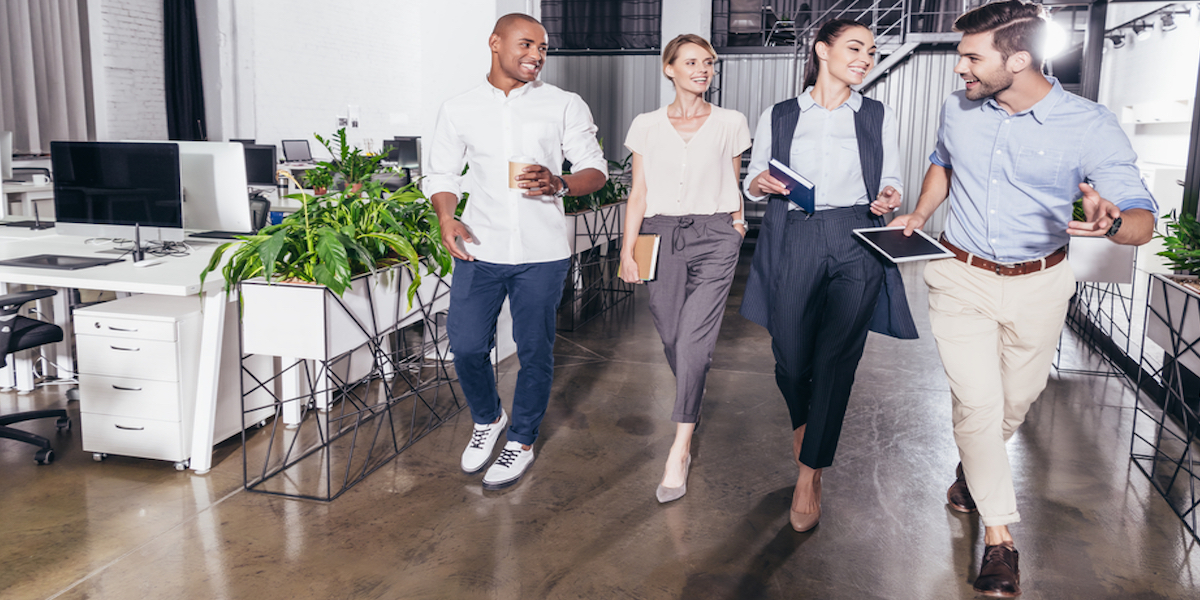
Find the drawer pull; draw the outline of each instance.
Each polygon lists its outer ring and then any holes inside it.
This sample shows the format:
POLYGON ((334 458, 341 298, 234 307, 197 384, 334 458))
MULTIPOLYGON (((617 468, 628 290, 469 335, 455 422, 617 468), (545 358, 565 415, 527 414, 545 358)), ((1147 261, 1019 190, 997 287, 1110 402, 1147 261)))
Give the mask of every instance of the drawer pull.
POLYGON ((117 390, 124 391, 141 391, 144 389, 141 387, 124 387, 113 384, 112 387, 117 390))
POLYGON ((140 348, 128 348, 113 346, 109 346, 113 350, 121 351, 136 352, 140 352, 140 348))
POLYGON ((145 427, 134 427, 124 426, 117 424, 113 425, 118 429, 122 430, 137 431, 143 431, 145 427))
POLYGON ((112 331, 129 332, 138 332, 139 330, 135 328, 131 329, 127 328, 122 328, 110 326, 107 328, 112 331))

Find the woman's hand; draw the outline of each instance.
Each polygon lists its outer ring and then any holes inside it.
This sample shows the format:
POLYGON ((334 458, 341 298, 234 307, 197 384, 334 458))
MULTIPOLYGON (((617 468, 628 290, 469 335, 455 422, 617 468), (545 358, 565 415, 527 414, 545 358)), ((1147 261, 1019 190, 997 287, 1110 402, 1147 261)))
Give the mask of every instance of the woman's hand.
POLYGON ((622 280, 628 283, 639 284, 645 283, 640 278, 639 274, 640 272, 637 263, 631 254, 627 254, 622 251, 621 256, 620 276, 622 280))
POLYGON ((788 190, 784 183, 775 178, 770 175, 769 171, 763 171, 753 179, 749 187, 751 194, 755 196, 762 196, 770 194, 775 194, 788 195, 788 190))
POLYGON ((744 238, 747 234, 746 224, 742 223, 735 223, 733 226, 738 233, 744 238))
POLYGON ((883 215, 894 210, 900 206, 901 200, 901 194, 893 187, 889 185, 879 192, 875 201, 871 203, 870 208, 871 212, 876 215, 883 215))

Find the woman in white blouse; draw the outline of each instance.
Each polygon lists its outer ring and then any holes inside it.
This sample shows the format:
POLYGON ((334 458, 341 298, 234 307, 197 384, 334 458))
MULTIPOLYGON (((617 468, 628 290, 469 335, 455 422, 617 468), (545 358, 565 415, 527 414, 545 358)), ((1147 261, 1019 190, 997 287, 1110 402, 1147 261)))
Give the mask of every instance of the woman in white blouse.
POLYGON ((893 110, 852 90, 874 66, 876 46, 871 31, 857 22, 840 19, 825 23, 816 34, 806 66, 805 91, 797 98, 779 103, 763 113, 758 125, 745 187, 749 199, 760 200, 772 195, 757 243, 740 314, 766 327, 771 334, 777 384, 788 406, 793 432, 792 456, 800 470, 792 501, 790 520, 797 532, 815 528, 820 516, 821 471, 832 464, 857 367, 870 329, 903 338, 916 337, 898 274, 851 233, 853 229, 883 225, 878 216, 899 206, 901 189, 897 119, 893 110), (771 158, 785 164, 814 183, 815 211, 809 214, 787 199, 788 189, 767 167, 771 158), (896 310, 884 310, 882 320, 875 310, 880 307, 896 310))
POLYGON ((710 43, 695 34, 684 34, 670 41, 663 50, 663 72, 675 84, 676 98, 669 106, 634 118, 624 145, 632 151, 633 183, 628 203, 621 259, 621 277, 631 283, 640 282, 633 250, 638 234, 658 234, 661 240, 655 278, 648 283, 650 309, 670 366, 677 380, 672 420, 678 424, 656 497, 663 503, 682 497, 686 491, 691 437, 699 417, 706 378, 745 231, 738 181, 742 154, 751 144, 747 122, 743 114, 711 105, 702 97, 710 85, 717 56, 710 43))

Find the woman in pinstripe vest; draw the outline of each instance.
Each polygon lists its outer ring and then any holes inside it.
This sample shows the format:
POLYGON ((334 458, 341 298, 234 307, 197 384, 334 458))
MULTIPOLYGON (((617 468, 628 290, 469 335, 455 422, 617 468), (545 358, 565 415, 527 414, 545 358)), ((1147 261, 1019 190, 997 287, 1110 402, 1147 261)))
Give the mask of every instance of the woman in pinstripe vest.
POLYGON ((876 45, 871 31, 855 21, 839 19, 824 24, 815 37, 806 66, 805 90, 799 97, 778 104, 764 112, 759 122, 745 186, 746 195, 756 201, 771 197, 755 253, 741 313, 771 332, 777 384, 788 406, 793 428, 793 457, 800 469, 789 518, 797 532, 815 528, 820 516, 821 471, 832 463, 853 382, 869 328, 903 338, 917 337, 897 270, 891 273, 883 260, 854 238, 852 229, 882 225, 879 217, 900 205, 901 189, 897 123, 893 110, 852 90, 875 64, 876 45), (789 166, 815 184, 815 210, 811 215, 786 199, 787 187, 767 170, 771 157, 789 166))

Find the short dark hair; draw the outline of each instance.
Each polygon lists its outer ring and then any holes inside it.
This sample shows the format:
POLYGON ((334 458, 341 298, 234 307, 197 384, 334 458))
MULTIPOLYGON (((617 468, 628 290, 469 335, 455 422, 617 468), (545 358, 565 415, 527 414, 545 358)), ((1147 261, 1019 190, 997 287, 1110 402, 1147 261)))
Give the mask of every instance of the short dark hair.
POLYGON ((993 32, 993 45, 1001 54, 1004 60, 1019 52, 1024 51, 1029 53, 1034 64, 1040 66, 1044 58, 1044 46, 1046 34, 1046 22, 1042 17, 1043 9, 1040 4, 1028 3, 1018 0, 1002 0, 984 5, 963 14, 955 21, 954 29, 965 34, 993 32))

